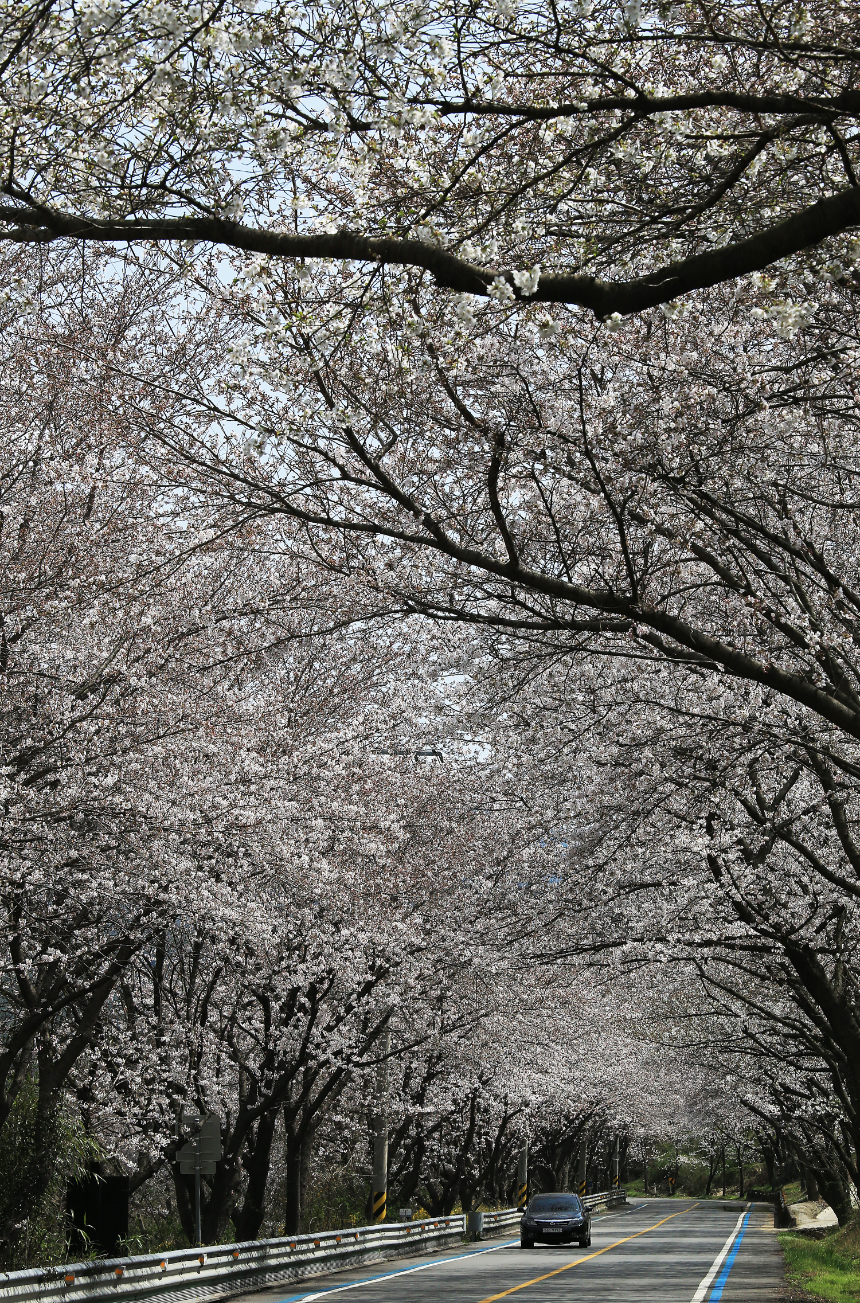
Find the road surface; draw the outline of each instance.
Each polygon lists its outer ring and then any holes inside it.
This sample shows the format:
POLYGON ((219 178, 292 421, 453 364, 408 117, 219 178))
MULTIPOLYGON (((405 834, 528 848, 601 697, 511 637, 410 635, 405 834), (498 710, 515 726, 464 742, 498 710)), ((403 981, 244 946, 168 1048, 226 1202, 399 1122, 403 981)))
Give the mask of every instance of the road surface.
POLYGON ((733 1206, 673 1198, 640 1200, 593 1219, 591 1247, 541 1246, 521 1251, 518 1240, 505 1237, 426 1256, 385 1262, 275 1287, 242 1296, 241 1303, 394 1303, 526 1303, 569 1303, 581 1299, 590 1303, 776 1303, 783 1283, 782 1254, 774 1231, 772 1209, 769 1205, 733 1206))

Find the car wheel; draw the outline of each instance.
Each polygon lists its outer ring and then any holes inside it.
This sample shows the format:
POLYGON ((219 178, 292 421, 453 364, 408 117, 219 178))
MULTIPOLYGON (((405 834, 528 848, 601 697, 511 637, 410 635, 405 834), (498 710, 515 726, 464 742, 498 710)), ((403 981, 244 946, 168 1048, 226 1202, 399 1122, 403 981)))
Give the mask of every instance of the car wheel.
POLYGON ((584 1248, 587 1247, 591 1247, 591 1238, 590 1234, 587 1238, 579 1240, 579 1246, 584 1248))
POLYGON ((520 1245, 521 1249, 534 1249, 534 1241, 529 1241, 522 1238, 520 1245))

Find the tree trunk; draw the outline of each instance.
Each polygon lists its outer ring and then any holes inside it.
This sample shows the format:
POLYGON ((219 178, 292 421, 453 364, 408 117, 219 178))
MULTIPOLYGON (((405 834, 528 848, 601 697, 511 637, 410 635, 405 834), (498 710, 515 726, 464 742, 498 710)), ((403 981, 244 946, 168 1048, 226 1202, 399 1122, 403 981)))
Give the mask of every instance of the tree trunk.
POLYGON ((195 1235, 194 1218, 194 1178, 185 1176, 180 1173, 178 1162, 173 1162, 170 1166, 180 1223, 189 1244, 193 1244, 195 1235))
POLYGON ((411 1165, 401 1183, 401 1193, 406 1205, 410 1204, 419 1184, 421 1167, 425 1146, 424 1138, 419 1136, 412 1146, 411 1165))
POLYGON ((9 1062, 0 1084, 0 1104, 5 1109, 4 1128, 12 1124, 14 1099, 23 1089, 27 1068, 32 1062, 34 1044, 37 1073, 35 1106, 27 1120, 29 1134, 26 1146, 27 1155, 13 1188, 0 1192, 0 1246, 9 1246, 19 1238, 19 1224, 26 1221, 40 1204, 51 1182, 56 1158, 59 1111, 64 1085, 76 1063, 92 1043, 100 1028, 102 1010, 134 952, 134 947, 126 942, 119 947, 109 975, 76 1006, 78 1016, 73 1021, 73 1031, 63 1046, 55 1042, 55 1028, 51 1020, 40 1016, 33 1034, 22 1048, 10 1091, 8 1077, 15 1065, 9 1062))
POLYGON ((711 1190, 719 1159, 719 1155, 715 1153, 709 1157, 709 1172, 706 1185, 705 1197, 710 1197, 711 1190))
POLYGON ((271 1149, 274 1137, 277 1114, 273 1111, 259 1118, 253 1138, 249 1133, 244 1166, 249 1178, 241 1208, 234 1218, 236 1237, 239 1241, 253 1240, 257 1238, 266 1211, 265 1200, 266 1188, 271 1162, 271 1149))
POLYGON ((301 1218, 305 1231, 310 1230, 308 1209, 310 1180, 310 1164, 314 1131, 309 1128, 303 1128, 299 1137, 300 1200, 301 1218))
POLYGON ((817 1183, 823 1197, 836 1215, 840 1226, 844 1225, 850 1218, 852 1214, 852 1206, 847 1185, 843 1182, 839 1174, 829 1170, 818 1170, 813 1177, 811 1170, 807 1179, 812 1178, 814 1184, 817 1175, 817 1183))
POLYGON ((289 1118, 285 1111, 286 1147, 285 1159, 286 1163, 285 1235, 299 1234, 301 1226, 302 1203, 301 1196, 301 1145, 294 1118, 289 1118))
POLYGON ((763 1150, 763 1154, 766 1166, 768 1185, 772 1188, 776 1185, 775 1176, 775 1167, 774 1154, 771 1149, 763 1150))

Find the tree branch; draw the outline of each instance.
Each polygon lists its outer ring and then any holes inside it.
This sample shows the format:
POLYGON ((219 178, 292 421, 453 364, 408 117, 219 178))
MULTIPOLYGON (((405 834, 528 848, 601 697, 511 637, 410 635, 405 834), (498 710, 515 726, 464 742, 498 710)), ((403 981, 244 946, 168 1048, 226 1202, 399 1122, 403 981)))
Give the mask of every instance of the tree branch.
MULTIPOLYGON (((16 190, 16 205, 0 205, 0 221, 8 226, 0 239, 20 243, 46 243, 62 238, 105 243, 174 242, 191 240, 284 258, 342 259, 368 263, 420 267, 430 272, 440 287, 486 297, 494 280, 503 276, 517 298, 524 298, 513 282, 513 271, 478 267, 443 249, 414 238, 372 237, 349 231, 301 235, 263 230, 216 217, 97 219, 61 212, 38 205, 27 206, 16 190)), ((764 268, 815 245, 833 235, 860 224, 860 189, 851 188, 832 195, 749 237, 710 251, 694 254, 633 280, 612 282, 592 276, 560 272, 543 274, 529 301, 564 303, 582 306, 601 319, 616 313, 627 316, 673 300, 680 295, 716 285, 764 268)))

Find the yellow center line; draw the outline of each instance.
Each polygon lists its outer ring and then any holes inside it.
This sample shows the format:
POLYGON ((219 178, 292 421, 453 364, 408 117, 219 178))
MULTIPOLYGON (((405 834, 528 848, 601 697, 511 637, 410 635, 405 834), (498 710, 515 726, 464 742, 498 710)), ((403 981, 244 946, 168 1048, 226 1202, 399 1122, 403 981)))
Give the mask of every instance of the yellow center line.
POLYGON ((545 1274, 483 1299, 478 1303, 492 1303, 513 1293, 541 1282, 566 1271, 582 1263, 597 1257, 623 1244, 641 1236, 657 1228, 675 1217, 692 1210, 699 1204, 697 1203, 668 1216, 652 1226, 617 1241, 605 1247, 545 1274))

